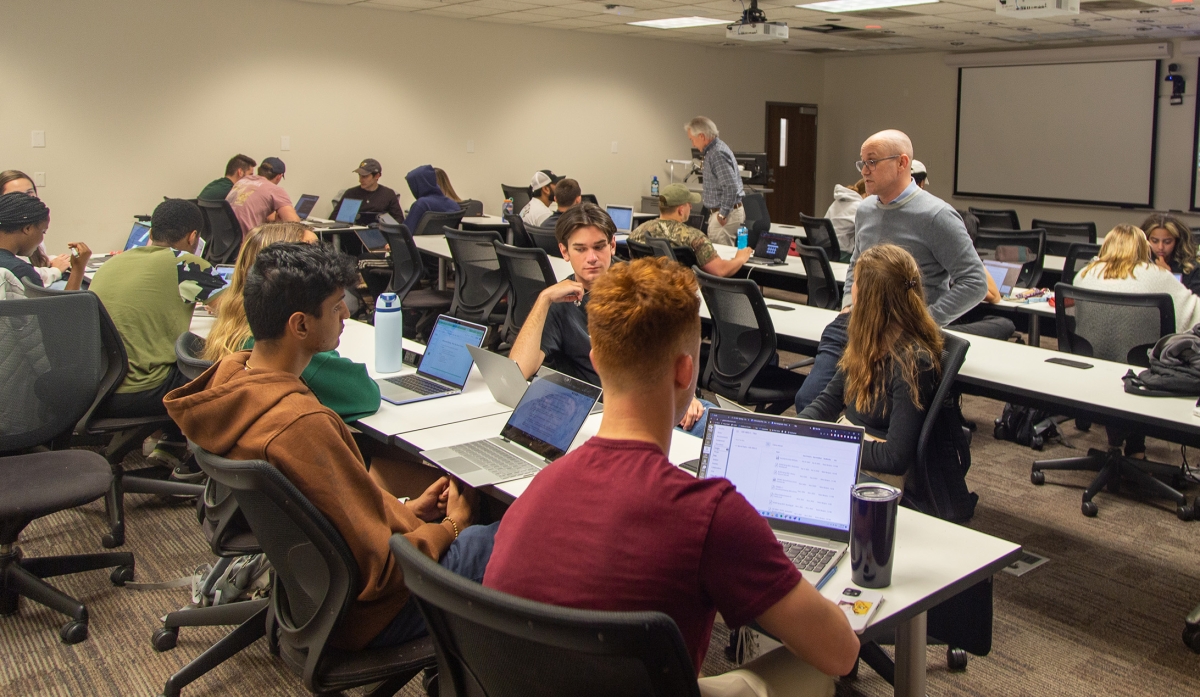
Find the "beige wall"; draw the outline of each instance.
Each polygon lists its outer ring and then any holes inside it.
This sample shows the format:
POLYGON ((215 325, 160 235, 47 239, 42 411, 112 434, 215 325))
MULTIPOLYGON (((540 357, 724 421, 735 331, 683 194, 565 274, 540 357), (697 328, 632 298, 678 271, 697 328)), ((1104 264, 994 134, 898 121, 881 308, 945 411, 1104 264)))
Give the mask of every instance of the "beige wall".
POLYGON ((47 247, 57 253, 68 240, 81 239, 104 251, 122 244, 134 213, 150 212, 163 196, 194 197, 205 183, 222 174, 225 161, 239 150, 257 159, 278 155, 289 165, 284 186, 294 198, 305 192, 322 195, 321 214, 336 191, 357 183, 351 171, 362 157, 376 157, 385 166, 384 181, 411 202, 402 174, 427 162, 446 168, 459 195, 483 199, 489 213, 500 208, 500 183, 525 184, 534 170, 545 167, 575 177, 603 202, 632 203, 649 190, 650 176, 668 173, 664 160, 689 156, 682 123, 699 112, 714 118, 733 148, 762 150, 765 101, 817 102, 822 94, 821 59, 418 16, 392 11, 317 5, 284 0, 117 0, 101 3, 64 0, 5 0, 0 27, 0 96, 0 167, 47 172, 43 194, 54 216, 47 247), (47 148, 30 148, 31 130, 46 130, 47 148), (291 137, 291 151, 280 152, 280 135, 291 137), (720 85, 732 87, 727 98, 713 98, 720 85))
MULTIPOLYGON (((957 94, 957 69, 944 65, 942 52, 890 56, 832 57, 825 60, 824 94, 820 104, 817 208, 822 213, 831 201, 835 183, 851 184, 859 177, 853 166, 863 139, 882 128, 899 128, 913 139, 915 156, 929 168, 932 192, 958 207, 1016 208, 1024 225, 1034 218, 1062 221, 1096 221, 1100 235, 1121 221, 1139 224, 1148 211, 1072 205, 1048 205, 990 199, 952 198, 957 94)), ((1189 84, 1184 106, 1172 106, 1168 104, 1169 85, 1160 84, 1155 195, 1157 208, 1187 210, 1190 204, 1192 137, 1195 114, 1196 58, 1182 57, 1176 44, 1174 61, 1183 64, 1189 84)), ((1081 177, 1104 177, 1104 171, 1080 172, 1081 177)), ((1200 217, 1185 215, 1190 225, 1200 224, 1200 217)), ((1110 162, 1111 167, 1121 167, 1121 162, 1110 162)))

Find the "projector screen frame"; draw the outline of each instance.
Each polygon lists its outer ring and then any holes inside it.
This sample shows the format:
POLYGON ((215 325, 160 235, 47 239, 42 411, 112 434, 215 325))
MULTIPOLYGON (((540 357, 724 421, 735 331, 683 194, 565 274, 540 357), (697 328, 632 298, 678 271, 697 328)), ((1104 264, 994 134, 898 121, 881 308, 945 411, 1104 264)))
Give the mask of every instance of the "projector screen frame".
MULTIPOLYGON (((958 179, 960 151, 963 67, 958 68, 956 99, 955 148, 953 193, 953 197, 1069 204, 1126 209, 1154 209, 1157 157, 1157 142, 1159 119, 1158 93, 1162 67, 1162 59, 1155 59, 1155 70, 1152 111, 1149 180, 1148 196, 1146 201, 1128 202, 1097 201, 1093 200, 983 193, 961 191, 958 179)), ((1193 210, 1200 210, 1196 208, 1195 191, 1196 168, 1193 167, 1193 210)), ((1063 61, 1059 63, 1044 63, 1048 65, 1068 64, 1075 61, 1063 61)), ((1200 129, 1200 109, 1196 126, 1200 129)), ((1113 62, 1126 62, 1123 60, 1114 60, 1113 62)), ((1194 137, 1194 149, 1196 140, 1200 140, 1194 137)), ((1193 163, 1197 160, 1194 154, 1193 163)))
MULTIPOLYGON (((1198 174, 1200 159, 1200 99, 1194 99, 1194 109, 1193 146, 1190 166, 1191 170, 1191 194, 1189 208, 1189 212, 1200 212, 1197 199, 1198 174)), ((1197 67, 1200 71, 1200 59, 1197 59, 1197 67)))

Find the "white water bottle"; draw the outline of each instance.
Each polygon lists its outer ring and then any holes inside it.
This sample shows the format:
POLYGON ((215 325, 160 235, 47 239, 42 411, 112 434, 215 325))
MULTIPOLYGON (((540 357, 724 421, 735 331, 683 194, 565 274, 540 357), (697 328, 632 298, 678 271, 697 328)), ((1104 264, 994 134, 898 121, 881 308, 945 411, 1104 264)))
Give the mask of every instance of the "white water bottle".
POLYGON ((374 318, 375 326, 375 371, 381 373, 399 372, 403 367, 403 318, 399 299, 395 293, 387 292, 379 295, 377 299, 374 318))

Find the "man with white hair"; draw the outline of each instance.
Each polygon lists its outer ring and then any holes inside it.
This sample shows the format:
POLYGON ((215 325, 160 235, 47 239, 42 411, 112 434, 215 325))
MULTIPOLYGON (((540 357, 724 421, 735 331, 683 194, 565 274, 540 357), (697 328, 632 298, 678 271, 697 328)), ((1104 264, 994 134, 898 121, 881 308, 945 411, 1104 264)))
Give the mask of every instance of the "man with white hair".
POLYGON ((925 296, 931 316, 939 326, 946 326, 980 303, 987 293, 986 272, 960 216, 950 205, 920 187, 912 176, 913 146, 908 136, 897 130, 884 130, 869 137, 860 148, 860 160, 856 164, 864 179, 867 195, 855 214, 855 245, 847 270, 842 312, 823 332, 812 369, 796 397, 797 412, 802 410, 820 394, 833 377, 846 344, 855 264, 862 252, 877 244, 888 243, 900 246, 912 254, 920 269, 925 296))
POLYGON ((707 117, 697 116, 685 125, 685 130, 692 145, 703 155, 703 188, 702 203, 711 213, 707 231, 709 239, 716 244, 735 246, 739 227, 745 224, 745 214, 742 204, 744 191, 733 152, 719 137, 719 132, 714 122, 707 117))

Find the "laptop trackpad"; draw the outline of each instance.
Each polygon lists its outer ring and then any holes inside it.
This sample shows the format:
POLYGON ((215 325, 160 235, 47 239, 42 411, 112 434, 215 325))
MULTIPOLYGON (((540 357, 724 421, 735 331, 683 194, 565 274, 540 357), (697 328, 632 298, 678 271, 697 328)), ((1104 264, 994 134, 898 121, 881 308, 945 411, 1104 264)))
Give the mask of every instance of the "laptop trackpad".
POLYGON ((458 457, 454 457, 443 460, 440 460, 438 464, 444 468, 456 474, 461 475, 482 469, 465 458, 458 457))

